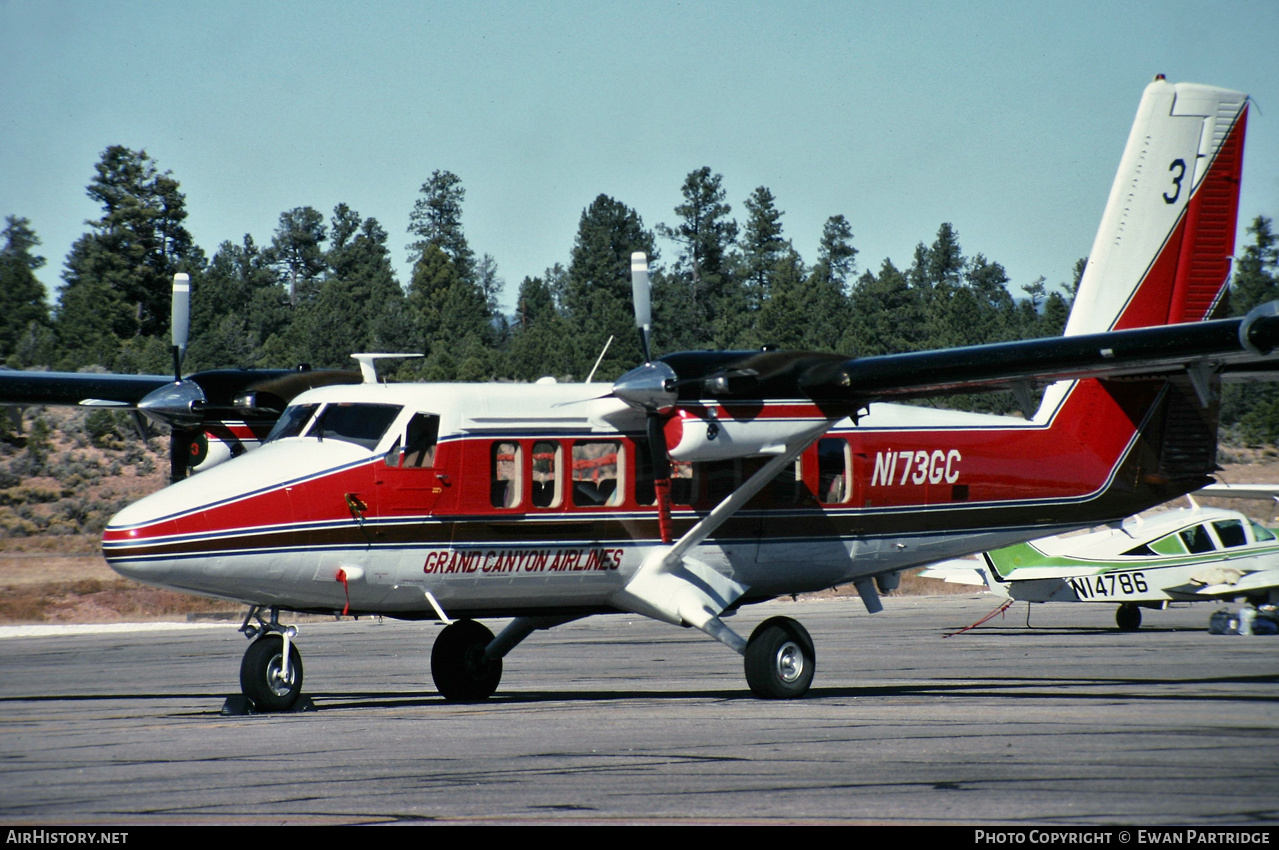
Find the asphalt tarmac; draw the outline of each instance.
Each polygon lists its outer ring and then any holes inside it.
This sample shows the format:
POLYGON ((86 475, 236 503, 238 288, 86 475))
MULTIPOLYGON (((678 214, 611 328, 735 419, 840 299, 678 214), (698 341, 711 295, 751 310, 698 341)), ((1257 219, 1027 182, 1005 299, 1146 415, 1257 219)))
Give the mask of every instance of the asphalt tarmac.
POLYGON ((537 633, 507 657, 502 685, 493 699, 481 705, 446 705, 431 686, 429 653, 438 625, 371 621, 304 622, 299 638, 307 692, 317 710, 286 715, 222 716, 223 699, 236 691, 245 640, 230 626, 0 638, 0 821, 6 824, 643 823, 816 823, 1274 826, 1279 820, 1279 637, 1212 636, 1207 632, 1210 604, 1147 613, 1140 632, 1118 633, 1110 606, 1035 605, 1027 629, 1025 603, 969 632, 945 636, 991 612, 997 600, 975 596, 887 599, 885 612, 869 616, 855 598, 771 603, 746 609, 729 622, 744 635, 761 619, 781 613, 801 620, 815 637, 819 672, 807 699, 785 702, 757 701, 746 688, 740 657, 698 632, 625 616, 598 617, 537 633))

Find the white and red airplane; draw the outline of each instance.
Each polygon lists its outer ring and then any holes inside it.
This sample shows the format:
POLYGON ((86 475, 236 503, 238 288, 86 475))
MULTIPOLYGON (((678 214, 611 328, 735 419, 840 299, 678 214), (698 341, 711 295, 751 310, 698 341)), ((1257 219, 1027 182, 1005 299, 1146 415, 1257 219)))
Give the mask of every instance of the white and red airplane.
POLYGON ((1242 319, 1213 319, 1222 309, 1234 242, 1247 101, 1242 93, 1157 79, 1146 89, 1066 331, 1061 338, 856 359, 796 351, 690 352, 649 359, 647 267, 643 255, 633 257, 637 321, 648 362, 610 384, 362 384, 319 387, 295 396, 261 447, 139 501, 115 516, 104 533, 103 551, 114 570, 147 584, 247 603, 241 689, 256 710, 287 710, 299 700, 304 674, 293 627, 280 623, 281 611, 368 614, 447 622, 432 648, 432 677, 445 699, 487 699, 499 685, 503 657, 529 634, 590 615, 625 612, 699 629, 745 656, 746 682, 761 697, 798 697, 809 689, 815 667, 814 643, 800 624, 786 617, 769 618, 746 640, 720 619, 745 604, 852 582, 872 612, 901 569, 1131 515, 1202 486, 1214 468, 1218 388, 1221 378, 1270 369, 1279 335, 1279 308, 1271 306, 1242 319), (1027 420, 895 404, 899 399, 996 388, 1029 391, 1049 384, 1038 410, 1027 420), (514 618, 496 638, 477 618, 514 618))

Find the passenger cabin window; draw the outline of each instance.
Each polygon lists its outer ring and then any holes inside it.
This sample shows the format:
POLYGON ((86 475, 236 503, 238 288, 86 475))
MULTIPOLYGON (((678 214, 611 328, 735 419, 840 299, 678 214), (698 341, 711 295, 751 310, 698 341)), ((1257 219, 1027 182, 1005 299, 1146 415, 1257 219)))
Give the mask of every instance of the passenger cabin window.
MULTIPOLYGON (((640 505, 656 505, 656 495, 652 467, 652 455, 647 440, 636 440, 634 445, 636 456, 636 473, 634 485, 636 503, 640 505)), ((693 484, 694 467, 692 463, 669 460, 671 481, 670 502, 675 505, 688 506, 693 504, 695 495, 693 484)))
POLYGON ((849 485, 850 455, 849 445, 846 440, 835 438, 828 438, 818 441, 818 499, 825 504, 841 504, 847 501, 851 494, 849 485))
MULTIPOLYGON (((779 505, 794 505, 802 502, 802 494, 805 490, 802 479, 801 461, 798 457, 794 462, 783 468, 775 475, 757 498, 764 498, 767 503, 779 505)), ((764 457, 744 458, 740 466, 740 477, 735 485, 735 489, 759 472, 771 459, 764 457)))
POLYGON ((801 459, 797 458, 791 465, 781 470, 774 478, 770 484, 769 491, 774 502, 778 504, 793 505, 801 503, 805 489, 803 484, 801 459))
POLYGON ((395 405, 373 404, 329 403, 306 434, 321 440, 333 439, 354 443, 370 450, 374 449, 391 424, 399 415, 402 407, 395 405))
POLYGON ((562 484, 558 473, 561 466, 561 450, 558 443, 546 441, 533 442, 531 461, 531 502, 534 507, 545 508, 558 507, 562 501, 562 484))
POLYGON ((264 442, 269 442, 279 439, 299 436, 305 427, 309 423, 319 406, 318 404, 289 405, 277 421, 264 442))
POLYGON ((708 501, 713 504, 717 504, 732 494, 743 479, 741 459, 725 459, 727 460, 707 461, 700 464, 702 476, 705 481, 708 501))
POLYGON ((698 487, 694 464, 690 462, 671 461, 671 503, 675 505, 690 506, 695 503, 698 487))
POLYGON ((1179 531, 1179 536, 1189 552, 1193 554, 1213 551, 1215 546, 1205 527, 1201 525, 1179 531))
POLYGON ((572 462, 573 504, 579 506, 610 506, 620 504, 622 499, 622 491, 619 486, 623 464, 623 456, 621 444, 615 441, 580 441, 572 446, 572 462))
POLYGON ((491 503, 493 507, 510 508, 518 506, 522 497, 522 456, 520 444, 514 442, 499 441, 492 444, 491 453, 491 503))
POLYGON ((1247 545, 1247 540, 1242 521, 1237 519, 1212 522, 1213 528, 1223 548, 1233 548, 1247 545))

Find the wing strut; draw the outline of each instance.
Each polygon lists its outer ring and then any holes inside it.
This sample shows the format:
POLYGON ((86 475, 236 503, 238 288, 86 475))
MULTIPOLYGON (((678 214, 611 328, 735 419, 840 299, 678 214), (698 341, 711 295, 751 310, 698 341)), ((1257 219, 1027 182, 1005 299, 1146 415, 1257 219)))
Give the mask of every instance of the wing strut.
POLYGON ((693 626, 743 655, 747 642, 721 621, 719 615, 749 589, 688 555, 690 550, 704 541, 770 482, 787 465, 791 463, 830 427, 831 422, 823 421, 787 444, 776 447, 777 454, 672 545, 659 547, 648 556, 627 585, 611 598, 618 608, 672 624, 693 626))

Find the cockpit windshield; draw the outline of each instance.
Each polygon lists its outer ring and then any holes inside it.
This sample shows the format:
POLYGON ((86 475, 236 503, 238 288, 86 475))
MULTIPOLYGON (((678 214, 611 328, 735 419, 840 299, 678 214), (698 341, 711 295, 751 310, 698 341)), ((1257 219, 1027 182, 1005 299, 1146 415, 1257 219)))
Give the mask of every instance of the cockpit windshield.
POLYGON ((354 443, 371 450, 375 448, 385 432, 398 416, 402 408, 398 405, 342 403, 331 403, 326 406, 306 434, 321 439, 336 439, 354 443))
POLYGON ((271 442, 283 438, 299 436, 312 417, 319 406, 318 404, 290 405, 279 418, 264 442, 271 442))

